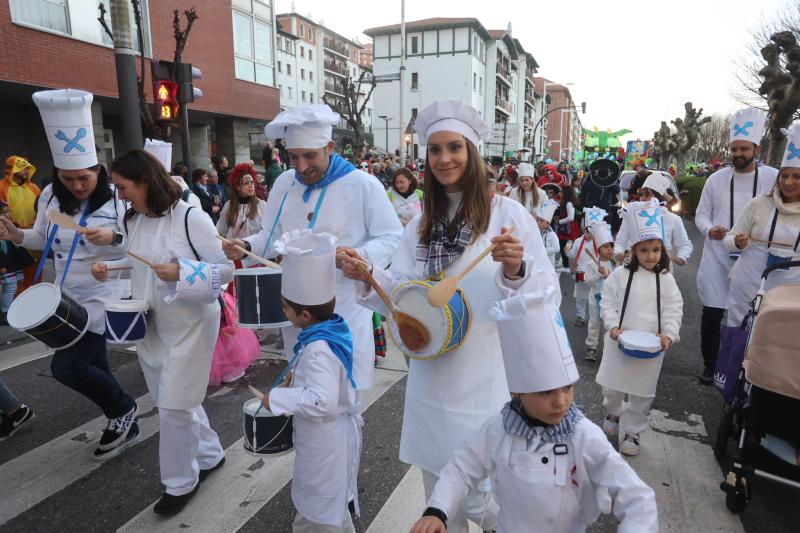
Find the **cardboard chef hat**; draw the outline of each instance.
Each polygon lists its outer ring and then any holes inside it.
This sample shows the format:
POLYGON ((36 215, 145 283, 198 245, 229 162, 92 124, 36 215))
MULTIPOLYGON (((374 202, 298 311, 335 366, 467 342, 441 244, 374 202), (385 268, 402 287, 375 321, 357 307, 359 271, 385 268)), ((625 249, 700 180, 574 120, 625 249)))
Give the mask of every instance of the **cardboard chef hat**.
POLYGON ((788 167, 792 167, 796 168, 800 167, 800 123, 791 126, 790 130, 782 127, 781 131, 787 138, 787 144, 781 165, 781 168, 788 167))
POLYGON ((283 255, 282 270, 281 293, 287 300, 302 305, 318 305, 330 302, 335 296, 335 285, 336 273, 335 262, 336 238, 326 233, 314 234, 311 230, 305 229, 285 233, 275 244, 275 250, 283 255))
POLYGON ((495 302, 489 312, 497 323, 509 392, 516 393, 541 392, 556 389, 578 382, 579 376, 556 300, 556 290, 549 286, 538 292, 520 293, 510 298, 495 302))
POLYGON ((730 122, 730 142, 741 140, 749 141, 757 145, 761 145, 761 140, 764 134, 766 125, 767 117, 766 113, 756 108, 748 107, 735 112, 731 117, 730 122))
POLYGON ((632 202, 627 205, 624 215, 624 222, 627 226, 630 246, 646 240, 657 239, 664 240, 664 223, 660 203, 654 198, 647 202, 632 202))
POLYGON ((189 303, 206 304, 215 302, 220 293, 220 268, 216 265, 201 261, 197 261, 181 257, 177 252, 172 251, 172 262, 179 264, 179 280, 166 283, 166 294, 163 301, 170 303, 177 300, 189 303))
POLYGON ((589 207, 584 209, 584 218, 586 227, 590 227, 595 224, 603 224, 605 218, 608 214, 604 209, 597 207, 589 207))
POLYGON ((647 177, 642 186, 643 188, 647 188, 658 193, 663 196, 666 194, 671 184, 667 178, 658 172, 654 172, 647 177))
POLYGON ((535 169, 533 165, 525 162, 521 162, 517 167, 517 173, 519 177, 525 177, 523 176, 534 178, 535 176, 535 169))
POLYGON ((606 223, 597 223, 590 226, 589 227, 593 237, 595 244, 598 248, 608 243, 613 243, 614 241, 611 231, 611 227, 606 223))
POLYGON ((542 219, 547 221, 551 221, 555 213, 559 206, 558 202, 551 199, 548 199, 543 202, 536 208, 535 212, 535 216, 542 219))
POLYGON ((35 92, 32 97, 35 104, 39 110, 45 129, 55 166, 64 170, 80 170, 98 165, 91 112, 92 94, 86 91, 71 89, 60 89, 35 92))
POLYGON ((288 149, 318 149, 327 146, 332 138, 332 127, 339 123, 340 115, 324 104, 315 104, 280 112, 265 128, 266 137, 270 139, 283 139, 288 149))
POLYGON ((417 134, 421 145, 427 145, 428 137, 438 131, 451 131, 462 135, 476 146, 489 135, 490 131, 489 127, 474 107, 464 101, 452 99, 440 99, 423 108, 418 114, 414 122, 414 130, 417 134))
POLYGON ((155 157, 169 173, 172 169, 172 143, 167 142, 155 139, 146 139, 143 149, 155 157))

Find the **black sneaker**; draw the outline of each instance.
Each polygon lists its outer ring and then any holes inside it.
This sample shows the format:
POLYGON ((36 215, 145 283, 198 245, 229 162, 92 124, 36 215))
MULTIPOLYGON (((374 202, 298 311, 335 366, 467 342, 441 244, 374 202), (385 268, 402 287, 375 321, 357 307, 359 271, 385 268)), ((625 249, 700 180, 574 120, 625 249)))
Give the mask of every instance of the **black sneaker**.
POLYGON ((107 427, 104 431, 99 442, 98 450, 106 451, 114 448, 124 441, 134 421, 138 410, 138 407, 135 402, 133 408, 127 413, 120 418, 109 419, 107 427))
POLYGON ((0 312, 0 326, 7 325, 8 325, 6 313, 0 312))
POLYGON ((705 367, 703 372, 701 376, 699 376, 699 380, 701 384, 705 385, 709 385, 713 384, 714 380, 714 369, 710 367, 705 367))
POLYGON ((171 495, 165 492, 160 499, 155 505, 153 509, 154 513, 161 515, 172 515, 181 511, 191 498, 196 494, 200 484, 198 483, 193 489, 192 491, 184 495, 178 496, 171 495))
POLYGON ((10 415, 0 414, 0 441, 5 440, 15 433, 20 427, 34 417, 34 413, 30 408, 23 404, 21 404, 19 408, 10 415))
POLYGON ((225 456, 214 466, 210 468, 206 469, 199 469, 199 482, 203 482, 209 475, 223 466, 225 462, 225 456))
POLYGON ((129 427, 126 435, 123 441, 118 444, 113 448, 104 450, 98 447, 93 453, 92 458, 96 461, 104 461, 120 454, 123 450, 139 441, 140 433, 138 424, 135 420, 129 427))

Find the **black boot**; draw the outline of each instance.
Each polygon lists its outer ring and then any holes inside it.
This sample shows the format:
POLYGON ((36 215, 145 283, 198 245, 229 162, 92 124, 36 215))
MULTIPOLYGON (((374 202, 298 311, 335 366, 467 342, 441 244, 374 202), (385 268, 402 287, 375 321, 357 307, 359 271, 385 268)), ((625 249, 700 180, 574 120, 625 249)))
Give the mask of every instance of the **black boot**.
POLYGON ((164 493, 160 500, 155 505, 153 509, 154 513, 162 515, 173 515, 181 511, 191 498, 196 494, 199 487, 199 482, 191 492, 184 495, 176 496, 164 493))

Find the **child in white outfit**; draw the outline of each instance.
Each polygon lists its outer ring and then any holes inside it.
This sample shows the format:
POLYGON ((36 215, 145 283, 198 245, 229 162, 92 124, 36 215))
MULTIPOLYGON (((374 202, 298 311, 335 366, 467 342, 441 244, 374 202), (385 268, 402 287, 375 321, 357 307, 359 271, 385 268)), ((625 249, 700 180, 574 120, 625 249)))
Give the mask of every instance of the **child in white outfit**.
POLYGON ((597 249, 597 255, 591 255, 597 259, 597 263, 590 258, 589 263, 585 267, 585 283, 590 287, 589 296, 589 317, 586 341, 585 340, 586 350, 585 360, 595 362, 597 349, 602 323, 600 316, 600 305, 602 288, 605 280, 614 269, 613 254, 614 241, 611 235, 611 229, 606 223, 601 224, 594 224, 590 228, 594 236, 593 242, 597 249))
POLYGON ((561 267, 560 247, 557 235, 553 230, 551 225, 553 217, 558 207, 558 202, 548 199, 541 203, 535 210, 534 215, 539 228, 547 256, 551 259, 553 266, 556 270, 561 267))

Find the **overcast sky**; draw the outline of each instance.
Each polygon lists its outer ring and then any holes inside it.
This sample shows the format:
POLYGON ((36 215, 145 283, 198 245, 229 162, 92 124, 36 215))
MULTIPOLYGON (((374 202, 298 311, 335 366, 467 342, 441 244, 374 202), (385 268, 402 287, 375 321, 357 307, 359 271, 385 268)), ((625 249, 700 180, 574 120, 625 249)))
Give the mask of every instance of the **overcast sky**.
MULTIPOLYGON (((733 73, 737 59, 747 52, 751 31, 789 0, 642 0, 635 2, 616 0, 561 0, 544 2, 540 0, 406 0, 406 21, 435 17, 475 17, 488 29, 504 29, 511 21, 512 33, 540 64, 539 74, 562 84, 571 83, 574 100, 587 102, 587 114, 582 116, 584 127, 617 130, 626 128, 634 132, 625 138, 651 138, 661 121, 683 116, 683 104, 690 100, 706 114, 731 112, 742 106, 732 98, 736 83, 733 73)), ((400 23, 400 0, 294 0, 295 10, 347 37, 369 41, 361 32, 367 28, 400 23)), ((276 13, 290 11, 292 3, 286 0, 276 0, 276 13)))

